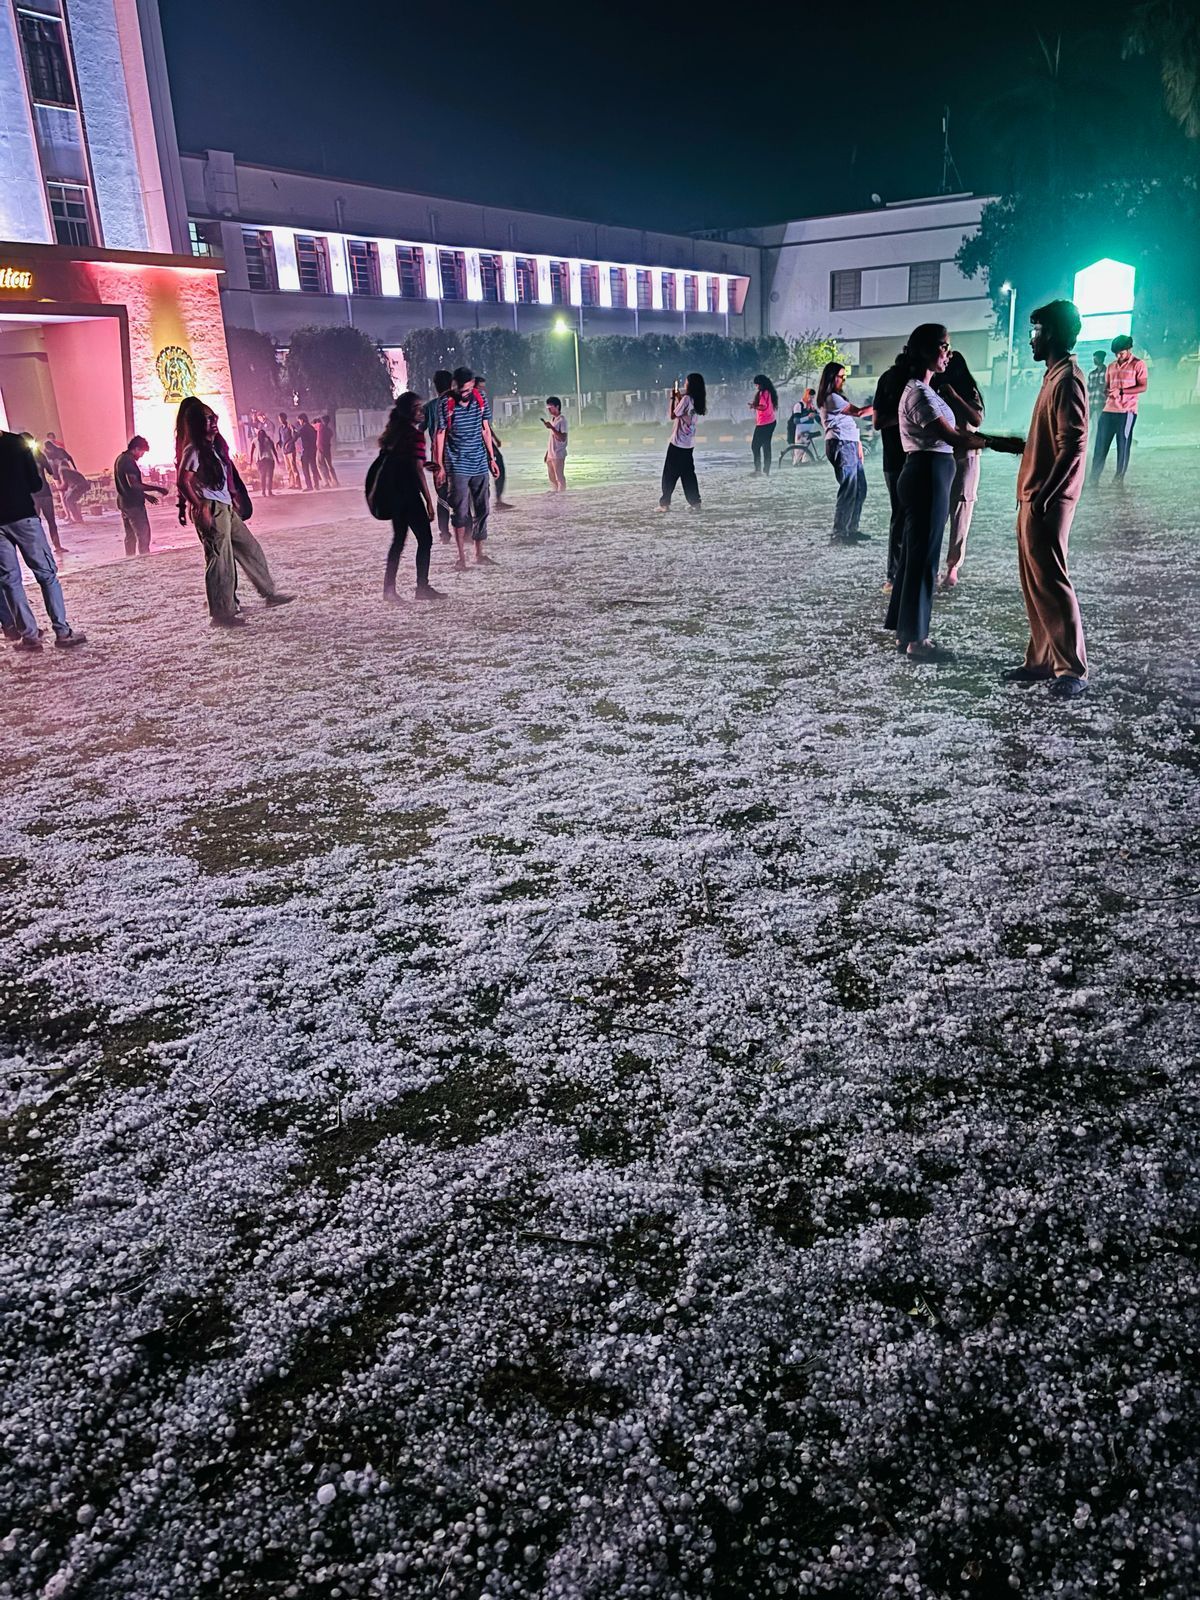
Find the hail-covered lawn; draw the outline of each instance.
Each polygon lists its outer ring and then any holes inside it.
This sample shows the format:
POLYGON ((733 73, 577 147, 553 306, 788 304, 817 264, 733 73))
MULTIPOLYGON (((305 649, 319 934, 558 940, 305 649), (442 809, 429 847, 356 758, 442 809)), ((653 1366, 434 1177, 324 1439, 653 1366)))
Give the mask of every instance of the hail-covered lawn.
MULTIPOLYGON (((1012 461, 989 459, 963 585, 934 619, 953 665, 909 667, 880 632, 881 543, 845 552, 827 544, 833 477, 822 464, 754 482, 741 458, 701 462, 706 511, 655 516, 656 476, 578 463, 583 489, 555 502, 529 471, 492 542, 499 566, 457 580, 434 550, 445 605, 381 604, 382 527, 360 518, 274 539, 268 554, 298 603, 228 635, 207 629, 198 549, 77 573, 66 586, 87 650, 2 659, 0 1058, 5 1127, 0 1352, 0 1596, 116 1600, 585 1597, 1194 1596, 1199 1592, 1197 1077, 1196 453, 1161 449, 1081 512, 1072 549, 1092 655, 1093 692, 1067 707, 996 681, 1024 643, 1012 531, 1012 461)), ((874 475, 865 525, 883 528, 883 487, 874 475)))

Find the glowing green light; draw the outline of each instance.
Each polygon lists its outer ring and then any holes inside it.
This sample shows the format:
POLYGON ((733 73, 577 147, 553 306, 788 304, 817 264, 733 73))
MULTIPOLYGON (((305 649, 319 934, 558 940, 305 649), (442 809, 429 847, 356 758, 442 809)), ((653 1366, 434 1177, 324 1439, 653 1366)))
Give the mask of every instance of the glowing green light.
POLYGON ((1075 274, 1073 298, 1083 320, 1081 339, 1085 341, 1109 340, 1117 334, 1130 334, 1134 302, 1135 267, 1109 258, 1103 258, 1075 274))

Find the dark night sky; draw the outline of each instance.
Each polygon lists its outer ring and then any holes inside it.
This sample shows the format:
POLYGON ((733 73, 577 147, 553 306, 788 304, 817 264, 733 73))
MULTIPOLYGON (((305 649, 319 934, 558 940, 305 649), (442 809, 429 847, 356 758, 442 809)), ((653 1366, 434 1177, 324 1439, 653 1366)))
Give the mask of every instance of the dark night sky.
POLYGON ((1039 81, 1038 27, 1051 44, 1061 33, 1072 76, 1110 83, 1126 101, 1110 106, 1111 151, 1159 117, 1157 85, 1148 66, 1119 64, 1123 3, 1108 0, 1058 7, 1021 0, 999 5, 917 6, 901 3, 688 6, 666 0, 511 5, 321 0, 161 0, 181 148, 231 148, 241 159, 479 201, 672 230, 731 225, 868 205, 873 190, 889 201, 937 192, 941 181, 941 106, 951 106, 951 142, 964 188, 981 192, 1002 185, 1014 162, 1030 158, 1020 92, 1039 81))

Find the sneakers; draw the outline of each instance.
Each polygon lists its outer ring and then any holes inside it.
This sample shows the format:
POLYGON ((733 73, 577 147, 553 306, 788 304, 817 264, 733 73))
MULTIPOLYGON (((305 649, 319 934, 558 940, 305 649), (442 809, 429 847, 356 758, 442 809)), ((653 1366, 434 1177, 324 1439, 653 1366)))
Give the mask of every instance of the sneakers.
POLYGON ((66 635, 56 635, 55 644, 57 648, 70 648, 86 643, 86 635, 71 629, 66 635))
POLYGON ((265 598, 265 603, 267 607, 279 607, 293 602, 296 597, 294 594, 289 594, 277 592, 265 598))
POLYGON ((21 636, 15 641, 14 649, 20 651, 41 651, 43 647, 40 637, 21 636))
POLYGON ((1050 696, 1063 699, 1073 698, 1086 692, 1089 686, 1087 678, 1067 674, 1057 676, 1049 686, 1047 691, 1050 696))
POLYGON ((1047 668, 1030 667, 1023 664, 1003 670, 1000 675, 1001 681, 1011 683, 1031 683, 1045 681, 1053 677, 1052 671, 1047 668))
POLYGON ((436 601, 448 599, 448 595, 429 584, 417 585, 416 592, 416 599, 424 601, 436 601))

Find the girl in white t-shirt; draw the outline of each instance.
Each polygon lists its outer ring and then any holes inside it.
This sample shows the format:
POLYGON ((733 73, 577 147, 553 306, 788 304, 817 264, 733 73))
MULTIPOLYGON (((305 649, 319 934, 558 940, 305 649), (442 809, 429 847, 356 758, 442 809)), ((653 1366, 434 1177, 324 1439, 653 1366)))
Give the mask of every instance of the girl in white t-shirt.
POLYGON ((565 492, 565 464, 568 440, 568 424, 562 413, 562 399, 557 396, 549 396, 546 402, 549 417, 541 420, 550 433, 545 459, 552 492, 565 492))
POLYGON ((702 374, 692 373, 687 375, 681 388, 678 382, 672 387, 669 412, 672 428, 662 475, 662 490, 658 508, 660 512, 669 511, 674 490, 681 483, 687 504, 694 510, 701 509, 701 498, 694 465, 695 419, 706 414, 706 385, 702 374))
POLYGON ((830 360, 823 369, 817 389, 816 402, 825 435, 826 456, 834 469, 838 487, 831 543, 852 543, 868 537, 860 533, 859 525, 867 490, 867 482, 857 422, 858 417, 871 415, 873 407, 853 405, 843 393, 846 376, 845 364, 830 360))

